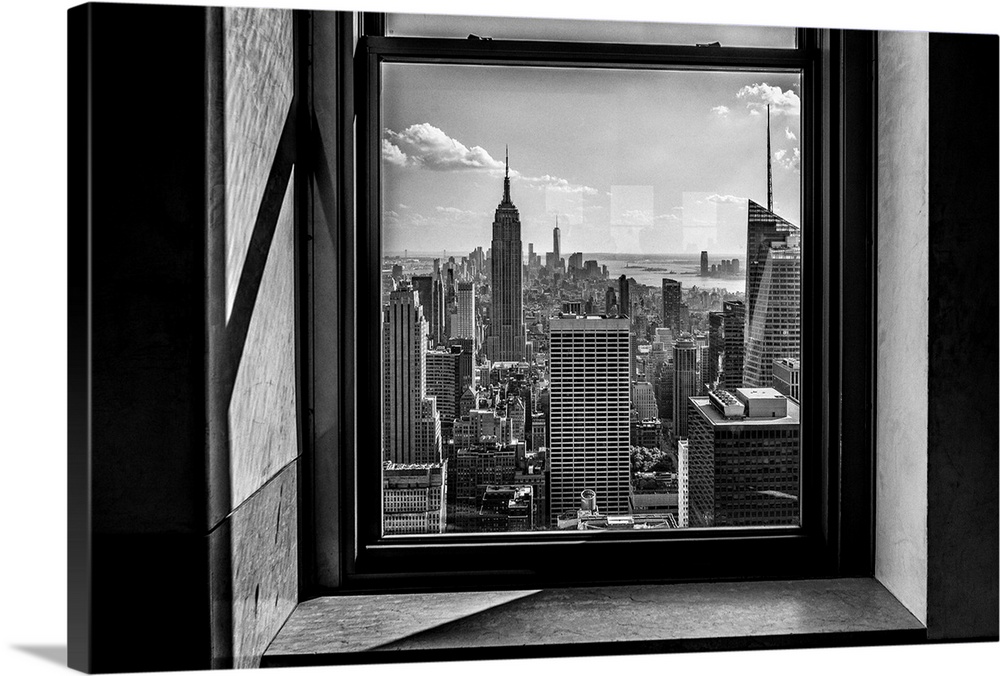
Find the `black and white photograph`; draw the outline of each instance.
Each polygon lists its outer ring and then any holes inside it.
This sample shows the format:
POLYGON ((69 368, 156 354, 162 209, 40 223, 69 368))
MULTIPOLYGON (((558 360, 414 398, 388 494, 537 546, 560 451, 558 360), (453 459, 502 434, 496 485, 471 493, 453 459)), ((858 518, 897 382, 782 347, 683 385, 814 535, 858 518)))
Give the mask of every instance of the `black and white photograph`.
MULTIPOLYGON (((425 1, 409 3, 64 4, 14 25, 62 24, 51 83, 43 72, 12 75, 9 128, 13 134, 12 215, 10 356, 17 459, 9 498, 11 588, 5 671, 109 673, 304 667, 317 674, 679 671, 939 672, 962 663, 975 674, 997 661, 1000 629, 998 315, 1000 244, 1000 40, 996 18, 965 12, 800 8, 793 3, 582 6, 521 2, 481 5, 425 1), (35 158, 43 148, 66 165, 35 158), (49 236, 61 247, 43 260, 49 236)), ((37 71, 22 52, 7 68, 37 71)))

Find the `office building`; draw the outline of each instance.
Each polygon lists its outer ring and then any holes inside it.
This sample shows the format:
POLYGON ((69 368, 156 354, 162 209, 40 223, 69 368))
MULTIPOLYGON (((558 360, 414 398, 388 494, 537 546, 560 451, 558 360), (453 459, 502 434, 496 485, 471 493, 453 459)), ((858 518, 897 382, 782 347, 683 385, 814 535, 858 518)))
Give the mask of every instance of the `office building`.
POLYGON ((744 357, 745 345, 745 304, 741 301, 724 301, 722 315, 722 351, 720 363, 721 369, 719 376, 719 389, 732 390, 743 386, 744 357))
POLYGON ((680 282, 672 279, 663 278, 662 283, 662 319, 663 327, 671 329, 675 335, 681 331, 681 318, 680 314, 681 302, 681 287, 680 282))
POLYGON ((550 473, 550 520, 554 524, 561 513, 576 509, 581 491, 588 489, 596 491, 601 497, 602 509, 605 514, 628 514, 630 468, 629 449, 629 413, 630 409, 628 320, 621 318, 574 317, 570 318, 552 318, 550 322, 550 416, 548 462, 550 473))
POLYGON ((796 402, 800 402, 800 363, 799 359, 793 358, 783 358, 774 360, 772 367, 772 378, 773 382, 772 387, 796 402))
POLYGON ((800 442, 798 405, 772 388, 738 388, 734 393, 718 390, 705 397, 694 397, 689 400, 689 429, 686 466, 688 492, 688 519, 691 526, 797 525, 799 515, 799 462, 800 442))
POLYGON ((771 242, 757 292, 757 300, 748 321, 748 334, 745 341, 744 368, 743 382, 746 387, 770 387, 772 380, 772 365, 775 359, 786 357, 798 358, 800 347, 800 280, 801 258, 797 235, 792 235, 785 240, 771 242))
POLYGON ((636 382, 632 384, 632 401, 640 420, 646 420, 659 417, 653 384, 648 382, 636 382))
POLYGON ((434 463, 441 461, 441 424, 434 397, 427 394, 426 385, 427 325, 423 317, 417 292, 407 286, 391 293, 383 312, 382 362, 383 408, 383 460, 399 464, 434 463))
POLYGON ((398 464, 387 462, 383 465, 383 535, 418 534, 436 534, 445 532, 446 520, 446 489, 447 463, 398 464))
POLYGON ((632 318, 632 313, 630 296, 629 281, 623 273, 619 278, 618 283, 618 294, 619 314, 626 317, 632 318))
POLYGON ((674 433, 676 438, 683 438, 687 436, 687 421, 688 415, 687 402, 688 398, 696 395, 698 387, 698 347, 694 340, 688 337, 683 337, 674 344, 673 351, 673 381, 672 394, 674 433))
POLYGON ((558 226, 558 217, 556 217, 556 224, 553 230, 552 270, 552 272, 561 272, 562 270, 561 264, 560 241, 560 230, 558 226))
POLYGON ((496 210, 493 224, 491 256, 491 320, 487 342, 487 356, 493 361, 519 361, 523 359, 525 344, 522 305, 522 256, 521 227, 518 210, 510 199, 509 164, 504 179, 504 190, 502 200, 496 210))
POLYGON ((618 315, 618 308, 615 288, 610 286, 606 288, 605 297, 605 314, 610 317, 618 315))
POLYGON ((458 373, 460 353, 442 348, 426 351, 426 394, 435 398, 436 407, 441 419, 442 426, 449 430, 458 414, 458 398, 460 394, 458 373))
POLYGON ((678 527, 685 528, 689 526, 689 443, 687 439, 680 439, 677 443, 677 471, 678 493, 678 527))
POLYGON ((752 200, 748 200, 748 228, 746 278, 746 318, 752 320, 760 294, 761 282, 773 242, 784 242, 789 235, 798 233, 798 227, 762 207, 752 200))
POLYGON ((708 276, 709 272, 708 251, 701 251, 700 260, 700 275, 703 277, 708 276))
POLYGON ((457 289, 457 325, 453 330, 452 338, 468 339, 473 341, 473 353, 476 347, 476 302, 475 285, 471 282, 459 282, 457 289))
POLYGON ((709 312, 708 317, 709 328, 708 341, 709 349, 703 369, 704 378, 710 389, 716 389, 720 377, 722 357, 725 351, 723 326, 724 316, 723 312, 709 312))

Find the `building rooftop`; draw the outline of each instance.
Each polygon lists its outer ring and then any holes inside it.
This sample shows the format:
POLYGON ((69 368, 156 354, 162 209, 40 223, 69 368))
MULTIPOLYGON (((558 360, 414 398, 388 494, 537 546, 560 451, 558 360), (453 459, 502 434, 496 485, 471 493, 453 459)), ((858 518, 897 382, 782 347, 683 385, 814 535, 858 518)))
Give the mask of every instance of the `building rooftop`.
MULTIPOLYGON (((714 426, 760 426, 799 425, 799 405, 789 398, 787 402, 786 414, 782 417, 750 417, 727 419, 712 405, 708 396, 689 397, 689 401, 693 403, 700 414, 714 426)), ((762 389, 776 391, 771 388, 758 388, 762 389)))

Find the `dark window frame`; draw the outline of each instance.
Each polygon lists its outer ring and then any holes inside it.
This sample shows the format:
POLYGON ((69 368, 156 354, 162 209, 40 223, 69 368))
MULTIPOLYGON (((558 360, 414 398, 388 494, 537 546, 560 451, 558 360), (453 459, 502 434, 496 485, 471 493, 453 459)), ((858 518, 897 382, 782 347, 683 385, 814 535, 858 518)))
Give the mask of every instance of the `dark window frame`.
MULTIPOLYGON (((384 37, 384 15, 360 14, 353 64, 353 87, 338 85, 343 149, 353 137, 355 153, 339 153, 342 241, 335 264, 339 269, 339 380, 336 394, 316 392, 316 373, 326 365, 316 352, 314 264, 303 265, 300 279, 308 302, 302 313, 302 375, 309 419, 320 401, 336 400, 343 414, 336 459, 307 430, 303 522, 303 597, 326 593, 384 590, 464 589, 721 579, 868 576, 873 575, 873 346, 874 281, 872 244, 874 217, 872 32, 799 29, 797 49, 705 48, 679 46, 384 37), (361 375, 378 373, 381 250, 378 230, 379 178, 379 65, 382 60, 425 62, 612 67, 801 68, 803 73, 803 176, 802 205, 804 269, 815 272, 803 277, 803 335, 821 336, 803 351, 802 398, 813 403, 803 412, 803 528, 681 530, 664 533, 611 532, 468 535, 381 537, 378 514, 381 498, 380 464, 365 440, 380 412, 380 379, 361 375), (847 245, 864 248, 864 255, 842 255, 847 245), (322 472, 339 469, 335 487, 322 472), (336 498, 323 497, 330 487, 336 498)), ((310 54, 301 60, 313 107, 314 37, 299 42, 310 54)), ((337 51, 351 69, 350 20, 340 20, 337 51)), ((312 225, 302 195, 303 247, 311 247, 312 225)), ((297 26, 312 31, 308 12, 302 12, 297 26)))

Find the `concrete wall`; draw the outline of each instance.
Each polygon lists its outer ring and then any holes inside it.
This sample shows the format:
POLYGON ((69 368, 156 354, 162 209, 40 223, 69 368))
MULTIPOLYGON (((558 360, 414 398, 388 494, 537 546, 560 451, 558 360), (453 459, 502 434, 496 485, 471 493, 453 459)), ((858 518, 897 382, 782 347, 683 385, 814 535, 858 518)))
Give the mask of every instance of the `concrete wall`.
POLYGON ((878 132, 877 317, 877 360, 876 503, 875 564, 876 576, 922 623, 927 621, 927 445, 928 311, 928 35, 924 33, 880 32, 878 42, 877 128, 878 132))
POLYGON ((222 190, 209 232, 210 300, 212 411, 210 421, 213 461, 211 528, 214 576, 213 597, 230 608, 218 607, 213 648, 217 664, 242 668, 253 667, 298 601, 297 482, 299 447, 296 422, 294 219, 293 35, 291 10, 229 8, 219 11, 223 61, 219 67, 222 126, 217 135, 222 190))
POLYGON ((929 640, 996 639, 998 632, 998 400, 995 377, 998 371, 998 197, 998 36, 881 32, 878 47, 878 404, 876 508, 876 577, 926 625, 929 640))

